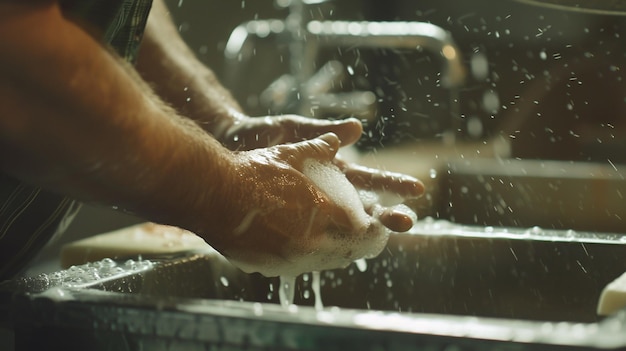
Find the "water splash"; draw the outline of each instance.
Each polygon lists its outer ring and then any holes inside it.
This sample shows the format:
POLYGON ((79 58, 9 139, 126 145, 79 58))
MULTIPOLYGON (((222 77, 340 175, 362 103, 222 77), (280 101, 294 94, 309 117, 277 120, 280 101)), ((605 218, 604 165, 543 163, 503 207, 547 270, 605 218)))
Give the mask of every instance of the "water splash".
POLYGON ((280 276, 279 298, 280 304, 284 307, 288 307, 293 305, 295 292, 295 277, 287 276, 280 276))
POLYGON ((367 269, 367 263, 365 259, 358 259, 360 260, 356 260, 355 263, 357 267, 360 272, 365 272, 367 269))
POLYGON ((321 294, 321 281, 320 272, 312 272, 312 287, 315 297, 315 306, 314 304, 315 309, 319 311, 323 309, 323 304, 321 294))
POLYGON ((221 284, 225 287, 228 287, 229 286, 229 282, 227 278, 225 276, 221 276, 220 279, 221 284))
POLYGON ((152 269, 154 267, 154 263, 148 260, 143 260, 140 258, 137 260, 130 259, 121 264, 109 258, 81 265, 72 266, 68 269, 55 272, 49 274, 43 273, 34 277, 24 277, 17 282, 21 285, 37 284, 36 289, 42 291, 54 288, 84 288, 96 283, 114 280, 133 275, 152 269))

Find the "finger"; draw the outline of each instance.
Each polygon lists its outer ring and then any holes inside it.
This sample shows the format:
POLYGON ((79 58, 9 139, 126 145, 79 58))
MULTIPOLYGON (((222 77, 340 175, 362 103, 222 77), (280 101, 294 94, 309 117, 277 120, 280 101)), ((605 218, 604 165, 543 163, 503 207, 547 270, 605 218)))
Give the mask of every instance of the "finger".
POLYGON ((379 217, 380 222, 386 227, 393 231, 398 232, 405 232, 411 229, 414 224, 412 218, 406 214, 402 212, 391 209, 386 209, 379 217))
POLYGON ((329 162, 333 160, 340 146, 340 142, 337 136, 333 133, 327 133, 314 139, 309 140, 290 145, 289 152, 293 153, 289 157, 303 160, 306 159, 312 159, 329 162))
POLYGON ((423 183, 419 180, 413 177, 399 173, 383 171, 376 169, 361 166, 353 164, 348 164, 340 160, 338 165, 343 171, 346 176, 356 187, 369 190, 390 192, 398 195, 404 198, 417 198, 423 195, 425 188, 423 183))
POLYGON ((333 121, 329 120, 314 119, 297 116, 292 116, 292 121, 298 124, 296 128, 296 138, 305 139, 311 139, 329 132, 336 134, 341 142, 342 147, 354 144, 361 136, 363 129, 361 122, 355 118, 351 118, 333 121))

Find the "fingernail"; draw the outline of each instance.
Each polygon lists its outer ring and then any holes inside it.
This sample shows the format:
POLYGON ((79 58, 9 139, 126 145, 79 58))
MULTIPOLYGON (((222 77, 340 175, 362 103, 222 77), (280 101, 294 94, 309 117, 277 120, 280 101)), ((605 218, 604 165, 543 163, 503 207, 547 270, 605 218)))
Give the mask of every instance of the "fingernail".
POLYGON ((335 140, 339 142, 340 142, 339 138, 338 137, 335 133, 331 132, 328 132, 317 137, 322 139, 328 143, 331 144, 335 142, 335 140))

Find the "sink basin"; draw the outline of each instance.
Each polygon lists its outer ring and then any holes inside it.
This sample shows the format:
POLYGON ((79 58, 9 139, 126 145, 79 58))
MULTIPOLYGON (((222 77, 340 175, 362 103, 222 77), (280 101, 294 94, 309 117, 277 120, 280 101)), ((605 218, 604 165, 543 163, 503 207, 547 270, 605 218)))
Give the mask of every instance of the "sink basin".
POLYGON ((446 145, 434 143, 416 143, 380 150, 375 153, 365 154, 357 161, 367 166, 408 174, 417 177, 425 183, 427 194, 411 205, 420 216, 429 216, 467 225, 510 227, 522 228, 536 226, 553 229, 621 233, 625 232, 626 209, 624 197, 626 193, 626 166, 609 161, 602 163, 507 158, 507 146, 494 140, 486 143, 460 143, 456 145, 446 145))
POLYGON ((108 260, 69 269, 80 272, 80 280, 73 273, 66 271, 6 283, 2 288, 2 306, 10 312, 4 323, 15 325, 17 345, 32 349, 53 343, 64 346, 98 345, 99 349, 112 349, 122 344, 129 349, 153 348, 164 343, 180 349, 203 349, 209 347, 232 349, 315 349, 344 350, 347 346, 373 350, 414 348, 419 345, 435 350, 487 349, 548 350, 569 346, 584 349, 621 349, 626 347, 626 314, 620 312, 605 318, 596 316, 596 307, 602 288, 626 270, 626 242, 617 234, 495 227, 462 226, 434 219, 423 219, 409 233, 392 235, 386 250, 378 257, 343 269, 321 272, 321 295, 325 309, 315 309, 311 274, 301 276, 296 281, 294 305, 283 309, 278 303, 280 279, 245 274, 232 266, 215 252, 185 253, 177 256, 115 262, 108 260))
MULTIPOLYGON (((425 230, 428 234, 397 234, 392 237, 386 250, 377 258, 365 261, 365 265, 355 263, 345 269, 321 272, 322 299, 325 306, 337 306, 342 308, 463 315, 549 321, 594 322, 598 320, 595 309, 602 288, 626 270, 626 260, 619 259, 626 256, 626 242, 596 235, 554 231, 550 233, 536 228, 522 231, 459 227, 446 222, 425 220, 433 223, 425 230), (435 227, 461 231, 454 235, 435 227), (434 229, 440 233, 433 235, 434 229)), ((280 278, 267 278, 257 274, 244 274, 216 253, 200 253, 153 261, 157 266, 130 279, 117 279, 104 282, 94 287, 101 290, 166 297, 223 299, 279 303, 280 278)), ((297 278, 294 304, 313 305, 314 299, 311 273, 297 278)))
POLYGON ((513 227, 541 226, 547 228, 608 232, 624 232, 626 215, 623 197, 626 193, 625 166, 608 162, 604 164, 587 162, 548 161, 540 160, 492 160, 484 159, 461 162, 452 162, 448 164, 448 170, 441 179, 442 188, 447 190, 439 209, 444 217, 458 223, 513 227))

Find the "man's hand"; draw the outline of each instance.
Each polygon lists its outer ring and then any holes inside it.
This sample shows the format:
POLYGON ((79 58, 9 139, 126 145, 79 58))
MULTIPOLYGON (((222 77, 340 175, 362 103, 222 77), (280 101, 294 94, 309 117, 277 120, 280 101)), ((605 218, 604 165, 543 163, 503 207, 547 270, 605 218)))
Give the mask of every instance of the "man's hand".
MULTIPOLYGON (((258 117, 254 118, 241 116, 234 119, 233 124, 220 135, 222 143, 231 150, 249 150, 281 144, 298 142, 316 137, 325 133, 332 132, 338 136, 342 146, 352 145, 360 138, 362 131, 362 124, 354 118, 336 121, 313 119, 295 115, 284 115, 271 117, 258 117)), ((339 157, 335 157, 333 161, 344 173, 356 188, 378 192, 388 193, 402 200, 420 197, 424 191, 423 183, 416 179, 406 175, 369 168, 345 162, 339 157)), ((402 212, 396 211, 390 208, 385 208, 379 219, 392 231, 403 232, 409 230, 412 226, 412 219, 402 212)), ((366 211, 371 214, 372 208, 367 206, 366 211)))
MULTIPOLYGON (((293 115, 254 118, 246 117, 241 113, 241 109, 231 96, 218 82, 213 72, 201 63, 183 41, 168 14, 163 1, 159 0, 154 3, 139 55, 138 70, 144 79, 154 86, 159 96, 184 115, 192 119, 229 149, 243 151, 312 139, 328 132, 335 133, 341 141, 341 146, 351 145, 361 137, 362 127, 359 121, 351 118, 339 121, 319 120, 293 115)), ((356 187, 378 191, 386 189, 402 198, 411 198, 419 196, 423 191, 422 183, 413 178, 387 173, 374 169, 366 169, 336 161, 356 187)), ((383 213, 381 220, 393 231, 406 231, 411 223, 409 218, 390 210, 383 213)))
MULTIPOLYGON (((346 177, 357 189, 367 190, 393 199, 395 204, 403 202, 408 199, 419 198, 424 192, 424 186, 422 182, 415 178, 404 174, 379 170, 379 169, 370 168, 351 163, 347 163, 338 156, 334 159, 334 163, 342 170, 346 177)), ((383 208, 383 210, 379 217, 379 219, 386 227, 395 232, 407 232, 413 225, 413 219, 405 212, 396 210, 392 207, 383 208)), ((386 205, 384 204, 368 204, 365 209, 370 215, 374 210, 374 206, 386 205)))
MULTIPOLYGON (((233 153, 232 172, 223 186, 224 193, 219 195, 221 202, 218 228, 212 227, 199 232, 222 233, 207 240, 231 261, 245 271, 258 271, 265 275, 295 275, 312 270, 340 268, 359 258, 378 254, 385 244, 388 232, 380 221, 366 214, 362 208, 353 208, 333 201, 332 197, 305 175, 307 162, 318 162, 322 165, 330 165, 341 143, 335 134, 329 133, 311 140, 233 153)), ((354 196, 359 201, 358 196, 347 180, 343 179, 354 196)), ((341 178, 332 178, 336 184, 342 182, 341 178)))
POLYGON ((288 143, 293 143, 314 138, 329 132, 336 134, 341 142, 341 147, 353 144, 361 137, 362 125, 357 119, 352 118, 336 121, 316 119, 295 115, 286 115, 266 117, 248 117, 240 115, 234 118, 230 127, 225 129, 222 135, 215 135, 228 149, 242 151, 288 143))

